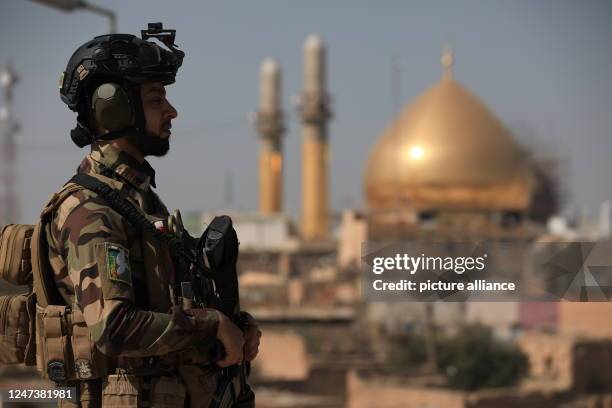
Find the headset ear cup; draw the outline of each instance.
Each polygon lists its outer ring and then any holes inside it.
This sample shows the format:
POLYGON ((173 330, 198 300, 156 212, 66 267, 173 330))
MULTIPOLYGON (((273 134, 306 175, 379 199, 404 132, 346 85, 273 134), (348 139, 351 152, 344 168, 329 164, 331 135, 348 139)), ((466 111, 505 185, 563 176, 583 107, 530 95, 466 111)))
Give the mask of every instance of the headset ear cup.
POLYGON ((100 127, 111 132, 118 131, 126 128, 135 124, 135 117, 134 108, 131 99, 127 90, 115 83, 105 83, 96 88, 92 96, 92 109, 96 120, 100 127))

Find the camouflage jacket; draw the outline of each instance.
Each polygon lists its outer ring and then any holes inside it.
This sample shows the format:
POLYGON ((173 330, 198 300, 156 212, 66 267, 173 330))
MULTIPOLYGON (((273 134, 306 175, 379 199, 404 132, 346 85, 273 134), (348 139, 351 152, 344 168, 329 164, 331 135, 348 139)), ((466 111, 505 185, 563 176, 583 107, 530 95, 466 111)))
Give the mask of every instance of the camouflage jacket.
MULTIPOLYGON (((49 247, 49 258, 57 287, 68 304, 80 308, 98 349, 108 356, 136 357, 159 356, 190 348, 206 350, 215 340, 219 316, 213 311, 195 317, 184 313, 178 305, 174 305, 172 290, 174 282, 174 271, 168 248, 156 239, 143 240, 143 231, 137 230, 116 212, 97 194, 88 190, 78 190, 65 199, 55 212, 46 230, 49 247)), ((149 219, 157 225, 167 220, 168 210, 150 187, 155 187, 154 171, 146 161, 140 163, 126 153, 107 144, 96 148, 82 161, 77 171, 91 175, 108 184, 122 190, 123 196, 142 209, 149 219), (109 169, 115 172, 112 178, 106 177, 109 169)))

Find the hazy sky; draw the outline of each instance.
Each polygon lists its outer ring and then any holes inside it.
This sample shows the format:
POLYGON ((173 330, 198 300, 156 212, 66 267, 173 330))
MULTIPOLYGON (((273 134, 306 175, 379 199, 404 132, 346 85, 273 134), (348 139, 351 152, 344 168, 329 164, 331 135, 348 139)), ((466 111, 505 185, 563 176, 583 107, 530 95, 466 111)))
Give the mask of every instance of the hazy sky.
MULTIPOLYGON (((260 62, 269 55, 278 59, 283 69, 283 97, 288 120, 286 137, 285 203, 287 210, 296 215, 300 207, 300 128, 291 100, 301 87, 302 42, 309 33, 318 32, 328 44, 329 91, 333 95, 335 116, 330 126, 331 153, 331 204, 334 209, 362 206, 362 177, 366 159, 379 134, 392 116, 392 54, 399 53, 401 69, 400 93, 402 104, 408 103, 441 78, 440 53, 447 42, 455 48, 455 78, 485 102, 525 142, 543 144, 568 160, 565 182, 570 193, 568 207, 584 208, 594 215, 600 202, 612 197, 612 63, 612 2, 606 1, 266 1, 105 1, 103 4, 117 12, 119 32, 137 33, 149 22, 162 20, 167 27, 177 29, 177 42, 187 54, 176 84, 167 90, 180 115, 173 125, 171 151, 167 158, 150 160, 158 173, 158 191, 171 209, 220 209, 224 203, 224 173, 232 171, 234 192, 231 209, 255 211, 257 204, 257 136, 246 115, 256 109, 258 98, 258 74, 260 62)), ((33 222, 46 198, 70 177, 86 151, 77 149, 68 138, 75 117, 60 100, 56 83, 70 55, 81 44, 109 28, 106 19, 87 12, 64 13, 27 0, 3 0, 0 9, 0 65, 11 61, 22 79, 15 92, 15 113, 20 123, 19 190, 21 194, 21 222, 33 222)))

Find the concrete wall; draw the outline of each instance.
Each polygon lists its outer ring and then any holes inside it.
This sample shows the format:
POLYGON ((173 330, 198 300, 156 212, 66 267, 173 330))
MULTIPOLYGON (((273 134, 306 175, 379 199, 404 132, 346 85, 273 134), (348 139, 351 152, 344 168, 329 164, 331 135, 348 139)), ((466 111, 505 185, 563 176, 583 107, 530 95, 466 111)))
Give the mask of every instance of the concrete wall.
POLYGON ((357 371, 349 371, 347 384, 348 388, 348 408, 517 408, 558 408, 564 396, 560 394, 514 389, 499 389, 470 392, 418 385, 416 385, 416 378, 411 385, 409 378, 404 378, 404 382, 394 381, 389 378, 371 378, 361 377, 357 371))
POLYGON ((301 336, 290 330, 280 330, 266 329, 265 334, 262 338, 258 357, 253 363, 253 369, 257 374, 258 379, 265 381, 277 380, 294 381, 303 381, 307 379, 309 375, 309 361, 304 340, 301 336))
POLYGON ((561 302, 559 305, 559 332, 565 334, 578 335, 583 337, 596 338, 612 337, 612 302, 593 302, 589 303, 583 302, 561 302))
POLYGON ((573 353, 573 339, 565 337, 541 333, 527 333, 518 338, 518 343, 521 349, 526 355, 529 361, 529 375, 530 379, 540 381, 545 381, 559 388, 564 388, 568 389, 572 387, 574 382, 573 353))
POLYGON ((348 389, 347 394, 347 408, 465 408, 465 398, 464 393, 455 391, 432 388, 416 387, 412 387, 402 384, 396 384, 363 378, 358 375, 355 371, 349 371, 348 376, 347 385, 348 389))

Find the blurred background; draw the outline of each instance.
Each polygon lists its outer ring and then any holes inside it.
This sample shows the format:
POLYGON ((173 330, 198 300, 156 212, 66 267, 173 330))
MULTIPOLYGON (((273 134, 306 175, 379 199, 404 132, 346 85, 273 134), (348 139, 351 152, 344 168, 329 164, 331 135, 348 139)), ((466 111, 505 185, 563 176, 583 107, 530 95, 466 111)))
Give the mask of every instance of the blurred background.
MULTIPOLYGON (((180 208, 192 235, 198 234, 215 214, 232 214, 241 242, 240 274, 242 302, 263 324, 264 335, 260 356, 252 368, 260 407, 612 407, 612 307, 606 302, 421 304, 364 302, 361 287, 361 244, 366 241, 426 240, 453 242, 477 240, 523 242, 527 249, 545 241, 562 247, 567 241, 610 241, 612 107, 612 4, 605 1, 467 1, 201 2, 121 1, 9 0, 0 5, 0 107, 0 225, 12 222, 34 223, 46 198, 70 178, 85 152, 68 139, 76 117, 59 99, 58 79, 74 49, 93 37, 113 30, 137 34, 149 22, 162 21, 165 27, 177 29, 177 44, 187 53, 176 83, 168 88, 169 99, 178 110, 168 157, 150 160, 157 173, 158 193, 170 208, 180 208)), ((33 374, 16 367, 0 367, 2 389, 33 374)), ((530 249, 517 257, 516 265, 528 265, 530 249)))

